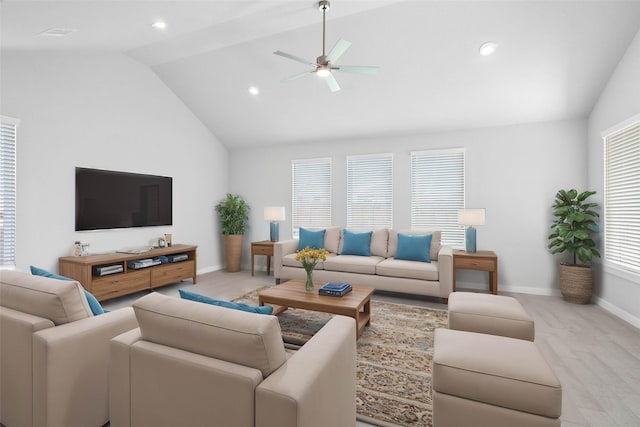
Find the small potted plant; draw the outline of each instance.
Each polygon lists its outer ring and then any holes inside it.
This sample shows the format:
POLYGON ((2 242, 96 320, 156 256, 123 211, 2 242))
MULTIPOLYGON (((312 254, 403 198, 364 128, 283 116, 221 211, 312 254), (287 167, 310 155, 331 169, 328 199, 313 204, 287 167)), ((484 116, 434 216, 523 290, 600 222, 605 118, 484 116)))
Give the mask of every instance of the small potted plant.
POLYGON ((225 200, 217 204, 215 208, 219 216, 221 225, 221 231, 223 235, 223 240, 226 268, 228 272, 236 272, 240 271, 242 255, 242 249, 243 237, 247 227, 249 207, 247 203, 238 195, 227 193, 225 200))
POLYGON ((548 247, 553 254, 568 252, 572 255, 572 263, 560 263, 560 290, 565 300, 576 303, 585 304, 590 301, 593 290, 593 277, 590 265, 593 257, 601 257, 595 243, 590 234, 597 230, 597 221, 599 214, 593 210, 598 207, 597 203, 587 201, 595 192, 590 190, 579 193, 574 189, 568 190, 559 190, 555 197, 555 202, 552 208, 555 219, 551 226, 552 233, 548 237, 549 242, 548 247))

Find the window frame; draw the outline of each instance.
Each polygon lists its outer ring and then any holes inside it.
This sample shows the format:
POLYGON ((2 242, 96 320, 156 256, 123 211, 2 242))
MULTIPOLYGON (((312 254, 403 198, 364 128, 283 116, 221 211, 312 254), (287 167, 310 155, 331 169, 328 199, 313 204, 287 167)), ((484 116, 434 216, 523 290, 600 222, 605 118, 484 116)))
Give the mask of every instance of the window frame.
MULTIPOLYGON (((640 284, 640 265, 636 266, 615 260, 611 259, 609 255, 608 243, 610 239, 607 233, 610 207, 609 204, 610 197, 609 172, 610 168, 609 161, 609 139, 631 128, 638 128, 634 131, 640 131, 640 114, 637 114, 624 121, 613 126, 601 133, 603 153, 603 174, 604 194, 602 206, 603 210, 603 227, 602 240, 603 252, 602 262, 604 271, 633 282, 640 284)), ((637 158, 634 157, 631 162, 640 162, 640 151, 635 154, 637 158)), ((636 136, 640 143, 640 134, 636 136)))
POLYGON ((0 270, 14 269, 16 265, 17 221, 17 150, 18 128, 20 120, 16 118, 0 115, 0 132, 3 134, 0 137, 0 194, 3 196, 0 199, 0 205, 4 204, 4 195, 12 192, 12 200, 8 201, 11 208, 10 216, 14 217, 10 235, 11 237, 10 254, 5 261, 5 243, 4 222, 3 215, 0 219, 2 225, 0 235, 1 242, 0 249, 0 270), (5 179, 4 175, 6 167, 12 171, 12 177, 8 180, 9 184, 5 189, 5 179), (11 132, 12 138, 5 139, 4 132, 11 132), (13 144, 7 151, 6 144, 13 144), (5 127, 13 129, 5 130, 5 127))
MULTIPOLYGON (((454 148, 438 149, 415 151, 410 152, 410 218, 412 230, 430 229, 436 229, 442 231, 442 244, 456 248, 464 248, 464 226, 457 224, 457 213, 459 209, 464 209, 466 205, 466 150, 463 146, 454 148), (421 156, 447 156, 445 155, 461 156, 461 175, 456 178, 461 186, 458 190, 458 205, 448 208, 449 212, 445 214, 451 221, 445 226, 441 223, 435 223, 431 225, 422 224, 419 216, 415 214, 420 209, 420 205, 416 206, 416 202, 423 197, 417 197, 416 190, 417 181, 415 159, 421 156)), ((456 172, 453 168, 451 172, 456 172)), ((445 191, 449 192, 450 188, 445 191)))
MULTIPOLYGON (((346 221, 346 228, 357 231, 365 231, 385 228, 389 229, 393 227, 394 193, 394 157, 393 153, 379 153, 373 154, 347 156, 346 161, 347 186, 346 221), (384 221, 379 222, 367 223, 362 220, 354 222, 357 218, 364 218, 358 203, 352 198, 356 196, 365 197, 375 197, 376 194, 364 192, 358 194, 354 194, 354 190, 364 184, 379 184, 387 179, 389 180, 388 187, 384 191, 383 197, 378 198, 384 202, 381 209, 375 209, 371 212, 375 215, 385 213, 384 221), (384 175, 367 179, 362 176, 352 176, 352 172, 358 168, 357 163, 361 162, 360 168, 374 170, 377 172, 382 169, 371 169, 371 165, 365 165, 367 161, 376 162, 389 162, 390 170, 384 170, 384 175), (354 183, 355 179, 362 180, 354 183)), ((376 216, 376 218, 384 218, 381 216, 376 216)))
POLYGON ((333 171, 332 158, 328 157, 323 158, 301 159, 291 160, 291 218, 292 236, 296 239, 299 235, 299 227, 327 227, 331 225, 332 219, 332 185, 333 171), (313 210, 320 210, 324 215, 317 221, 312 221, 303 225, 299 218, 298 208, 296 194, 296 165, 306 165, 304 164, 326 165, 328 168, 328 172, 325 177, 326 181, 324 182, 325 188, 321 189, 326 192, 326 196, 327 204, 323 205, 321 204, 311 208, 313 210))

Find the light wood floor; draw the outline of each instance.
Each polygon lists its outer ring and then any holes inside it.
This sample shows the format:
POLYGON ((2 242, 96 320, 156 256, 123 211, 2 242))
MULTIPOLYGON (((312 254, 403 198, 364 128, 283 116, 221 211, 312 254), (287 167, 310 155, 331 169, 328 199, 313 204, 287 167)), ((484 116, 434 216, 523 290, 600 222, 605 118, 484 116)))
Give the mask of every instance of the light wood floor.
MULTIPOLYGON (((597 427, 640 427, 640 330, 623 321, 594 305, 577 305, 565 302, 561 298, 523 294, 509 294, 519 300, 527 312, 534 316, 536 331, 536 343, 560 380, 563 390, 562 427, 590 426, 597 427)), ((198 284, 194 286, 188 281, 158 289, 163 294, 178 296, 178 289, 183 288, 223 299, 233 299, 257 288, 274 284, 273 276, 266 276, 266 272, 257 272, 253 278, 249 272, 229 273, 219 271, 198 276, 198 284)), ((438 299, 423 298, 419 299, 404 296, 375 294, 374 300, 381 299, 442 309, 447 309, 438 299)), ((111 310, 128 305, 146 293, 139 293, 105 302, 103 306, 111 310)), ((369 426, 358 421, 357 427, 369 426)))

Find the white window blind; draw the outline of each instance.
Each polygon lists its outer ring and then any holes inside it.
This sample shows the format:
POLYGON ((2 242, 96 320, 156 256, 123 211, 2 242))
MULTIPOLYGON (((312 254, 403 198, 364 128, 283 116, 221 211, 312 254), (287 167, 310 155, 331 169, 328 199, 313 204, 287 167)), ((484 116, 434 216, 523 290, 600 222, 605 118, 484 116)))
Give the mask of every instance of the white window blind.
POLYGON ((332 171, 330 158, 322 158, 324 159, 292 160, 292 229, 294 237, 298 237, 298 231, 300 227, 325 227, 331 225, 331 199, 332 195, 331 188, 332 171))
POLYGON ((605 136, 605 202, 604 211, 605 233, 604 243, 605 261, 632 272, 640 273, 640 120, 632 124, 609 134, 605 136))
POLYGON ((459 247, 464 246, 464 228, 457 223, 457 211, 464 208, 465 186, 465 153, 463 148, 458 149, 411 152, 411 229, 437 229, 442 231, 442 241, 444 245, 455 246, 459 247))
POLYGON ((347 156, 347 228, 355 230, 370 230, 380 228, 392 228, 393 224, 393 154, 377 154, 364 156, 347 156))
POLYGON ((11 266, 15 265, 16 221, 16 140, 18 120, 0 116, 0 267, 11 266))

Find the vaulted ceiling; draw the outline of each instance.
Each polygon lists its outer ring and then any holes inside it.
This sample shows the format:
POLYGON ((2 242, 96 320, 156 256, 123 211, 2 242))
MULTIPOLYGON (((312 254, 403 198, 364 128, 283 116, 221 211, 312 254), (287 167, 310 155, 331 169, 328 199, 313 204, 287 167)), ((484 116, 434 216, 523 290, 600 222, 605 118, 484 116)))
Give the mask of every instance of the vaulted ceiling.
POLYGON ((150 67, 229 149, 266 145, 448 130, 587 117, 609 77, 640 27, 640 1, 463 1, 333 0, 327 16, 327 51, 341 38, 353 44, 339 60, 339 64, 380 66, 379 75, 335 74, 342 90, 332 93, 322 79, 314 75, 284 84, 280 80, 311 68, 272 53, 278 49, 313 61, 322 53, 322 16, 316 2, 304 0, 236 1, 4 1, 0 4, 1 24, 0 42, 3 50, 117 50, 150 67), (37 34, 50 28, 77 29, 66 37, 42 37, 37 34), (495 54, 483 58, 477 50, 485 40, 499 43, 495 54), (167 22, 167 30, 159 31, 149 25, 158 18, 167 22), (261 90, 258 96, 248 93, 250 85, 261 90))

